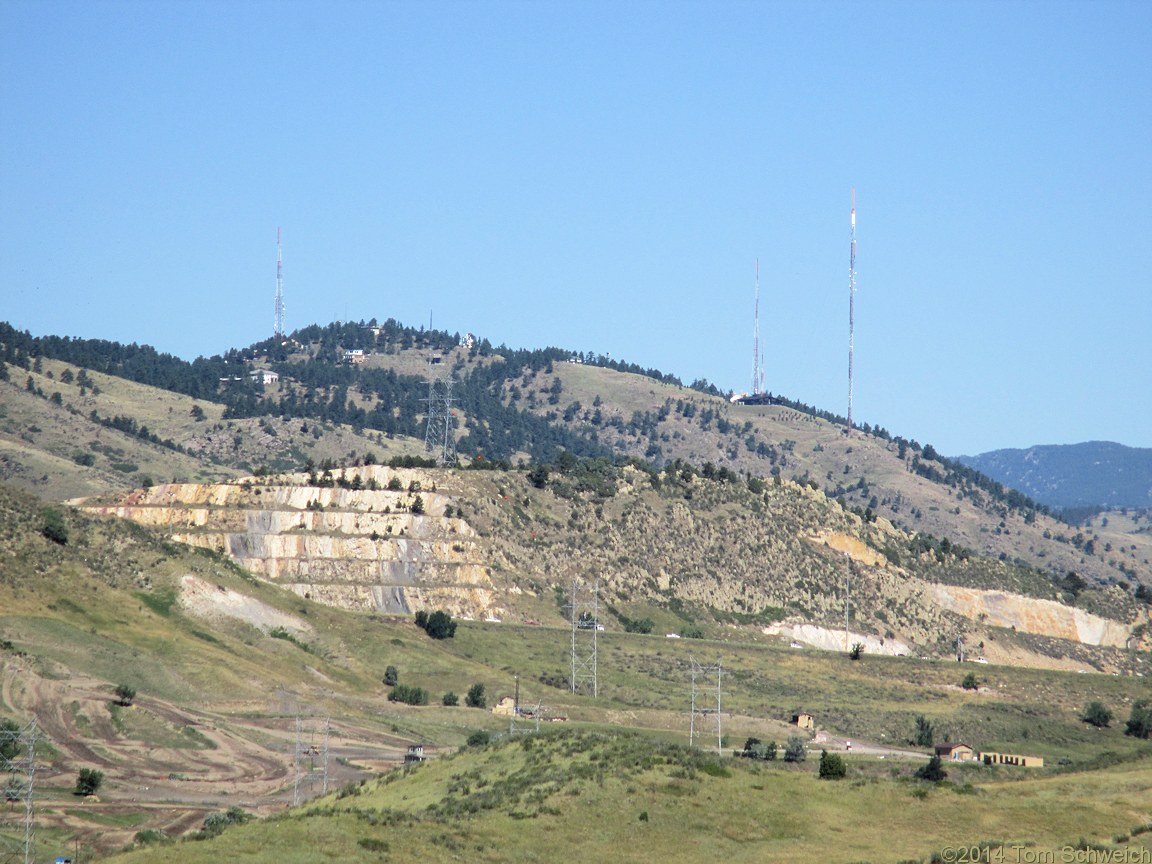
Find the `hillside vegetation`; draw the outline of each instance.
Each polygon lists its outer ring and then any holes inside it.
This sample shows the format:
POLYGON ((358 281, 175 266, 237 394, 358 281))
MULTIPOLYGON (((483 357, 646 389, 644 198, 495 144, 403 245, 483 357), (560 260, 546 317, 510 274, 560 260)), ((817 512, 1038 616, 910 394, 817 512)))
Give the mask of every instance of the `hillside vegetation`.
MULTIPOLYGON (((775 475, 812 486, 868 519, 883 517, 905 530, 985 556, 1028 564, 1058 582, 1072 572, 1092 583, 1152 587, 1152 536, 1146 524, 1124 518, 1075 528, 1054 519, 1025 495, 936 452, 934 448, 869 425, 844 436, 842 418, 789 399, 755 407, 731 404, 704 380, 687 387, 674 377, 604 357, 552 348, 531 351, 494 348, 485 340, 410 328, 391 321, 306 327, 281 344, 267 342, 189 363, 142 346, 33 336, 0 324, 0 349, 11 386, 42 395, 42 421, 28 416, 10 427, 6 474, 18 484, 61 499, 92 491, 95 477, 74 478, 67 492, 51 478, 78 454, 26 431, 56 426, 62 409, 107 423, 121 417, 125 426, 192 453, 204 463, 246 471, 299 469, 308 459, 348 464, 370 452, 381 462, 397 454, 421 452, 426 420, 429 375, 454 376, 455 445, 463 460, 554 465, 562 452, 583 457, 622 455, 661 468, 677 460, 765 479, 775 475), (90 405, 91 387, 71 393, 51 359, 68 363, 75 382, 81 367, 189 397, 161 412, 148 410, 149 397, 159 405, 172 396, 132 397, 123 407, 90 405), (247 375, 256 368, 277 372, 280 381, 265 386, 247 375), (363 362, 343 363, 344 350, 363 350, 363 362)), ((118 487, 130 479, 200 479, 190 465, 143 466, 147 460, 113 455, 105 466, 97 451, 95 467, 121 465, 118 487)))
MULTIPOLYGON (((739 860, 920 860, 948 844, 1017 839, 1045 850, 1080 841, 1140 849, 1152 816, 1147 742, 1123 723, 1147 695, 1152 539, 1138 512, 1067 525, 1021 493, 877 426, 845 433, 839 417, 787 399, 756 407, 732 404, 711 385, 560 348, 524 352, 390 322, 320 326, 192 364, 138 345, 26 335, 0 324, 0 719, 38 723, 37 857, 138 847, 126 860, 314 860, 319 850, 339 860, 535 860, 574 848, 612 860, 698 860, 706 849, 739 860), (926 756, 923 723, 935 739, 1044 758, 1043 770, 958 768, 941 788, 912 778, 926 756), (598 697, 571 690, 571 592, 597 584, 598 697), (423 449, 430 375, 454 376, 456 464, 433 468, 423 449), (747 737, 785 745, 797 710, 818 718, 809 761, 798 767, 731 757, 747 737), (685 748, 693 681, 724 707, 694 721, 719 756, 685 748), (559 727, 464 705, 477 692, 489 708, 515 693, 559 727), (821 746, 847 756, 849 778, 835 783, 813 775, 821 746), (438 609, 455 616, 452 638, 432 639, 411 617, 438 609), (73 794, 81 768, 105 772, 97 797, 73 794), (439 758, 417 768, 398 768, 410 743, 439 758), (1091 702, 1112 713, 1104 726, 1082 720, 1091 702), (719 694, 697 670, 721 668, 719 694), (968 654, 991 662, 957 665, 958 639, 968 654), (480 747, 477 731, 514 740, 480 747)), ((0 817, 0 852, 22 837, 17 807, 0 817)))
MULTIPOLYGON (((544 855, 559 842, 576 843, 582 824, 614 826, 599 844, 621 835, 647 811, 671 857, 715 843, 736 843, 747 854, 809 855, 831 848, 822 828, 849 801, 837 819, 863 819, 878 800, 892 806, 888 840, 924 856, 948 835, 926 833, 903 820, 902 801, 943 817, 969 797, 934 789, 923 800, 908 777, 917 764, 863 756, 852 756, 849 800, 809 774, 770 765, 731 764, 666 746, 686 742, 692 662, 722 663, 723 732, 732 748, 749 736, 784 743, 791 711, 814 712, 828 747, 869 740, 909 748, 919 714, 933 722, 939 739, 963 737, 986 749, 1036 753, 1055 768, 999 788, 1012 771, 963 774, 982 790, 969 805, 994 814, 1028 781, 1054 808, 1015 820, 1010 837, 1051 844, 1069 839, 1061 807, 1088 809, 1081 833, 1104 839, 1150 819, 1144 754, 1147 743, 1124 735, 1121 721, 1101 731, 1079 720, 1087 701, 1101 701, 1122 719, 1147 689, 1142 679, 987 666, 979 669, 979 690, 964 690, 958 664, 866 655, 859 662, 826 652, 798 651, 745 627, 702 620, 705 638, 675 640, 612 629, 600 634, 600 696, 573 694, 564 684, 571 644, 567 628, 460 621, 454 639, 431 641, 409 618, 333 609, 255 579, 214 552, 192 550, 129 522, 48 507, 18 491, 0 490, 0 644, 0 715, 23 722, 35 715, 42 736, 37 811, 40 858, 78 844, 91 852, 187 833, 234 807, 259 815, 280 813, 293 800, 295 721, 300 716, 305 744, 304 799, 321 792, 319 742, 330 717, 330 784, 338 796, 269 822, 228 829, 221 838, 179 847, 179 860, 312 860, 321 845, 343 858, 360 839, 383 842, 398 861, 437 836, 429 861, 471 848, 496 860, 544 855), (439 706, 440 695, 484 684, 490 705, 513 692, 518 672, 522 704, 543 704, 546 717, 566 717, 572 730, 635 729, 642 737, 561 737, 540 742, 540 781, 521 789, 533 743, 480 751, 374 786, 358 786, 375 771, 398 764, 406 744, 458 747, 477 729, 503 733, 511 720, 479 709, 439 706), (390 702, 381 678, 393 664, 401 682, 432 694, 426 708, 390 702), (96 768, 107 776, 97 800, 76 798, 71 791, 80 768, 96 768), (710 795, 726 816, 710 829, 678 808, 710 795), (769 830, 758 805, 795 800, 795 820, 769 830), (565 824, 565 833, 513 831, 525 818, 565 824), (117 707, 114 690, 123 683, 138 691, 132 707, 117 707), (1074 782, 1059 775, 1060 760, 1087 772, 1074 782), (471 797, 492 786, 494 797, 471 797)), ((666 608, 633 601, 627 613, 675 623, 666 608)), ((880 859, 879 828, 849 860, 880 859)), ((166 860, 175 850, 152 844, 133 860, 166 860)), ((20 837, 7 810, 0 837, 20 837)), ((537 599, 542 616, 557 598, 537 599)))
MULTIPOLYGON (((1041 854, 1088 842, 1101 850, 1147 850, 1150 769, 1145 760, 1086 781, 1083 774, 1030 779, 981 776, 980 769, 951 768, 950 782, 936 787, 913 778, 914 766, 848 758, 849 776, 843 781, 817 780, 812 762, 796 765, 729 759, 627 733, 553 731, 514 738, 492 747, 481 747, 338 792, 270 822, 233 828, 218 838, 176 847, 182 861, 313 862, 317 847, 338 860, 504 861, 548 860, 575 854, 596 860, 689 862, 712 856, 738 862, 915 861, 961 846, 1026 844, 1030 853, 1041 854)), ((109 859, 125 863, 158 860, 165 850, 149 849, 109 859)))

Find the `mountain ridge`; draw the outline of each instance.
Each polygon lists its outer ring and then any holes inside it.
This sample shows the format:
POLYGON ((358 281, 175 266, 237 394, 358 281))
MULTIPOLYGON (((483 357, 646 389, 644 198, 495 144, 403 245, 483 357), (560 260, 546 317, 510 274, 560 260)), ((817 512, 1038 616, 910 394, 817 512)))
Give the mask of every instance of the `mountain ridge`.
POLYGON ((1019 490, 1033 499, 1052 507, 1066 509, 1098 507, 1102 509, 1152 508, 1152 448, 1137 448, 1109 441, 1088 441, 1074 444, 1054 445, 1036 445, 1026 448, 1007 448, 990 451, 973 456, 959 456, 956 460, 1019 490))

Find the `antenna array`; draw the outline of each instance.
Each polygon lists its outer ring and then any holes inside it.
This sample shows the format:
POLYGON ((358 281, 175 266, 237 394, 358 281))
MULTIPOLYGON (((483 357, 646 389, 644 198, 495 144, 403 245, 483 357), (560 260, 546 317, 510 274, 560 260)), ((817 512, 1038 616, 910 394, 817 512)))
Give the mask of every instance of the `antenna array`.
POLYGON ((856 225, 855 202, 855 192, 853 187, 850 220, 850 257, 849 280, 849 332, 848 355, 848 405, 846 434, 850 435, 853 427, 852 412, 853 389, 854 329, 854 299, 856 288, 856 244, 855 229, 856 225))
POLYGON ((759 260, 757 257, 756 264, 754 331, 752 384, 751 394, 754 398, 762 393, 763 381, 762 355, 759 340, 759 297, 760 293, 759 270, 759 260))
POLYGON ((284 335, 284 313, 283 290, 282 257, 281 231, 278 226, 277 233, 277 264, 276 291, 274 311, 274 335, 277 340, 281 340, 284 335))

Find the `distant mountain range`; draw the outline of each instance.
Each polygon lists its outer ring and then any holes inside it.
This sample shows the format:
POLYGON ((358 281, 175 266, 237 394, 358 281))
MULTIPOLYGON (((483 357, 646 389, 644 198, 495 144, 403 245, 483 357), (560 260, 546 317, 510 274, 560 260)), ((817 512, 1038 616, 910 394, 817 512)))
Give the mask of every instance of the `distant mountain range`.
POLYGON ((1034 500, 1051 507, 1060 509, 1097 506, 1109 508, 1152 508, 1152 449, 1128 447, 1117 443, 1097 441, 1071 445, 1044 445, 1023 449, 1003 449, 972 456, 960 456, 957 460, 1027 495, 1034 500))

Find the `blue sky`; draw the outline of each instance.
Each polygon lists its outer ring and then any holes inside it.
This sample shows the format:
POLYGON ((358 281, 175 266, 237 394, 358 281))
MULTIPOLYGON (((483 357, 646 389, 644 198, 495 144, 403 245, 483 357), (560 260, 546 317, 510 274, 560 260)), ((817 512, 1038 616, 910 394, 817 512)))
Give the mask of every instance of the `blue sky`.
POLYGON ((0 318, 33 332, 143 342, 190 359, 261 340, 272 332, 277 225, 283 228, 287 326, 375 318, 477 334, 517 348, 555 346, 602 353, 739 391, 751 386, 754 259, 761 267, 761 330, 766 388, 843 414, 846 408, 849 192, 856 187, 858 256, 854 416, 955 455, 997 448, 1101 439, 1152 447, 1152 4, 1144 2, 601 2, 533 3, 73 2, 0 0, 0 318))

